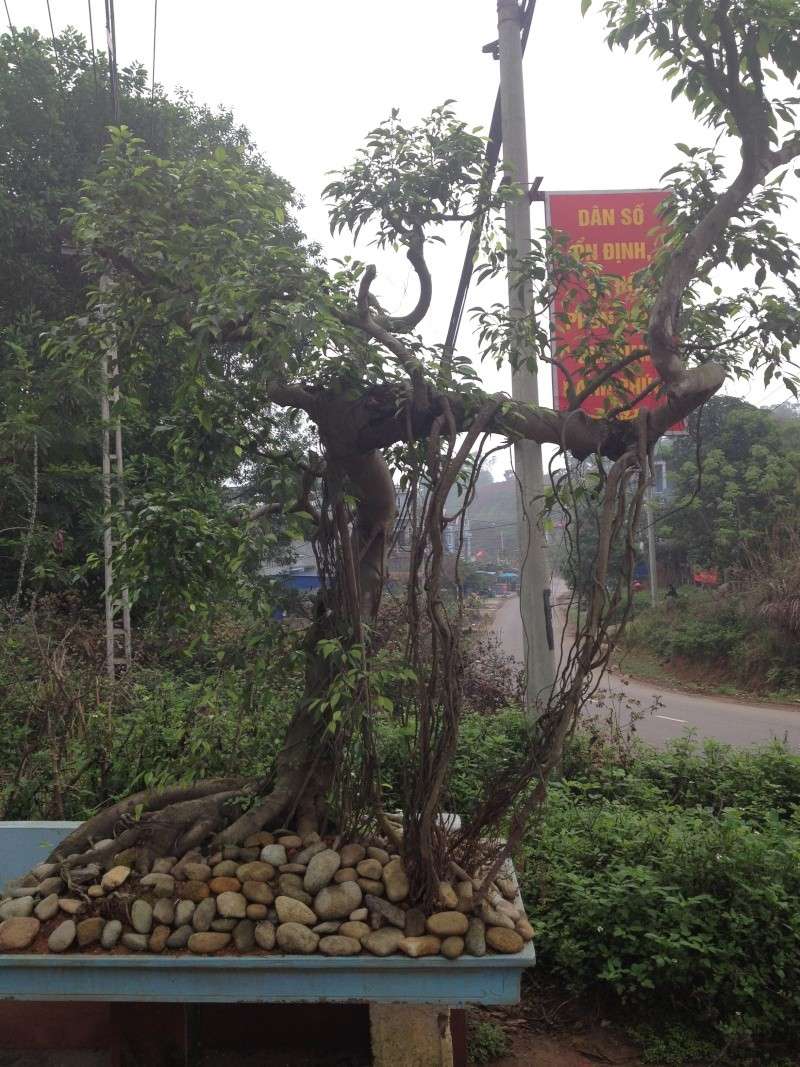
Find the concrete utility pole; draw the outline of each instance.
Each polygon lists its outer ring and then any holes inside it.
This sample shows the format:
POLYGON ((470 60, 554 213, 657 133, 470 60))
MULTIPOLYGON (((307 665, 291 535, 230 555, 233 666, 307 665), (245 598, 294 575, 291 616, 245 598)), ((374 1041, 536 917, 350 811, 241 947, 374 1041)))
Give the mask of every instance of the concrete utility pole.
MULTIPOLYGON (((529 716, 535 718, 539 704, 547 699, 554 683, 554 655, 548 638, 549 584, 545 537, 540 524, 544 489, 541 446, 535 442, 525 441, 515 444, 515 465, 521 488, 517 501, 521 566, 520 598, 527 683, 526 703, 529 716)), ((509 293, 509 308, 512 316, 522 318, 532 313, 532 288, 530 282, 519 283, 515 277, 515 263, 530 252, 531 238, 529 187, 521 40, 521 10, 516 0, 497 0, 503 148, 503 164, 506 178, 522 188, 526 194, 509 202, 506 211, 509 293)), ((537 375, 522 365, 512 376, 512 397, 535 406, 539 404, 537 375)), ((522 364, 531 353, 520 350, 519 359, 522 364)))
POLYGON ((654 608, 657 603, 657 589, 658 585, 657 574, 657 563, 656 540, 653 509, 652 505, 653 495, 652 487, 648 487, 645 502, 645 518, 647 523, 649 580, 651 603, 654 608))

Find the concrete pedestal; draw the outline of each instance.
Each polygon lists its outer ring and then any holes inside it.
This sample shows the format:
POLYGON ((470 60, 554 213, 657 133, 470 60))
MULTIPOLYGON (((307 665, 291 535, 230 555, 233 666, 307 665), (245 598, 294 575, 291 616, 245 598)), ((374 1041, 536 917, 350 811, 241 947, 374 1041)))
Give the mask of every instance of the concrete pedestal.
POLYGON ((450 1009, 411 1005, 372 1003, 370 1007, 370 1029, 373 1067, 454 1067, 454 1052, 450 1021, 450 1009))

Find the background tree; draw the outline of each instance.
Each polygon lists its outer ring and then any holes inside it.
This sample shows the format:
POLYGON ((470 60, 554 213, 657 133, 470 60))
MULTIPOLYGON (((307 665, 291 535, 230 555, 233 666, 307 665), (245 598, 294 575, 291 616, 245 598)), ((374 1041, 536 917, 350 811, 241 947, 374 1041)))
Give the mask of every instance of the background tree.
MULTIPOLYGON (((274 404, 302 414, 317 428, 322 456, 317 507, 309 510, 324 582, 314 621, 302 638, 307 684, 276 762, 260 780, 201 783, 141 795, 99 814, 56 850, 101 858, 130 844, 176 854, 208 838, 235 843, 256 829, 292 819, 304 830, 331 816, 342 824, 370 818, 401 845, 383 809, 371 726, 377 714, 395 715, 408 738, 402 846, 412 873, 414 899, 431 900, 442 867, 452 855, 471 868, 485 853, 485 832, 507 816, 508 845, 495 857, 487 878, 518 841, 579 711, 607 658, 607 625, 627 605, 634 539, 654 445, 666 429, 710 399, 748 350, 746 372, 785 373, 785 350, 796 326, 792 299, 795 251, 773 222, 781 190, 763 184, 800 152, 791 99, 767 98, 767 68, 794 83, 797 77, 798 9, 779 0, 752 5, 686 0, 610 0, 604 5, 612 43, 647 45, 711 129, 730 134, 741 147, 741 168, 731 181, 712 154, 688 150, 688 162, 676 171, 665 246, 654 270, 642 278, 639 306, 664 403, 658 411, 631 420, 587 418, 578 405, 626 361, 587 345, 586 375, 568 413, 531 408, 483 390, 468 359, 425 344, 417 331, 429 308, 432 284, 424 250, 447 223, 470 223, 479 211, 497 212, 507 196, 527 195, 508 182, 488 196, 481 178, 482 143, 444 105, 417 126, 405 126, 397 113, 370 133, 365 150, 328 188, 334 229, 374 227, 378 244, 404 250, 418 277, 419 297, 411 311, 391 315, 371 294, 376 268, 353 260, 331 275, 284 238, 286 196, 257 182, 230 152, 187 161, 163 160, 123 128, 115 133, 96 178, 88 183, 71 224, 88 276, 96 280, 111 263, 117 273, 112 322, 121 344, 130 350, 142 322, 171 332, 194 402, 214 408, 216 392, 204 388, 206 370, 231 348, 255 404, 274 404), (489 433, 552 443, 582 460, 593 453, 610 460, 601 498, 597 560, 588 606, 556 685, 518 762, 501 773, 463 831, 447 839, 438 815, 461 716, 461 605, 442 596, 443 529, 461 516, 445 512, 448 494, 466 467, 466 500, 489 433), (376 649, 371 636, 395 512, 395 476, 409 493, 413 532, 407 602, 408 639, 404 657, 390 669, 372 670, 376 649), (763 270, 761 289, 730 299, 711 289, 715 267, 739 262, 763 270), (620 579, 607 588, 610 547, 620 537, 626 551, 620 579), (124 828, 112 845, 91 848, 121 821, 124 828), (123 821, 134 805, 142 814, 134 826, 123 821)), ((523 267, 538 284, 537 310, 549 307, 553 281, 572 278, 588 313, 611 315, 598 269, 558 243, 536 245, 523 267)), ((482 314, 481 342, 488 356, 515 364, 521 335, 529 332, 542 358, 553 358, 536 317, 512 321, 498 307, 482 314)), ((98 352, 109 326, 91 318, 66 324, 58 350, 98 352)), ((490 238, 487 274, 506 269, 490 238)))
POLYGON ((752 553, 761 549, 774 529, 795 524, 800 508, 800 441, 795 423, 777 420, 769 409, 760 409, 734 398, 721 397, 712 399, 703 410, 702 417, 691 416, 688 438, 673 441, 669 454, 669 464, 674 473, 674 495, 665 507, 668 513, 658 527, 659 536, 666 540, 670 549, 688 566, 716 566, 727 572, 732 567, 743 565, 752 553), (699 479, 696 459, 699 438, 701 475, 699 479))
MULTIPOLYGON (((106 56, 89 50, 82 36, 69 29, 52 41, 24 28, 0 37, 0 318, 0 598, 16 589, 30 519, 36 441, 38 499, 24 587, 44 591, 71 587, 76 572, 101 545, 100 421, 98 368, 78 351, 54 354, 44 339, 51 328, 68 315, 87 314, 91 279, 72 249, 63 213, 78 207, 82 180, 96 173, 111 117, 106 56)), ((302 445, 280 413, 249 409, 229 353, 219 352, 213 375, 207 366, 203 388, 216 391, 216 412, 206 402, 200 418, 177 355, 176 337, 159 324, 140 321, 135 360, 123 355, 125 449, 131 504, 140 510, 149 506, 147 493, 159 484, 165 493, 181 479, 183 500, 196 488, 195 509, 206 513, 205 529, 223 505, 220 469, 258 503, 259 483, 275 491, 274 478, 283 479, 295 466, 285 461, 282 475, 276 468, 276 455, 302 445), (195 466, 190 477, 179 478, 180 442, 188 440, 204 455, 202 487, 195 466), (238 434, 227 413, 258 421, 258 433, 238 434), (270 466, 265 468, 264 445, 269 440, 270 466)), ((121 121, 143 137, 160 159, 200 159, 217 150, 234 152, 244 172, 291 203, 291 189, 276 177, 257 152, 247 131, 226 111, 213 112, 184 94, 170 100, 158 86, 152 93, 144 68, 137 64, 119 71, 121 121)), ((285 242, 299 244, 300 235, 287 216, 283 226, 285 242)))

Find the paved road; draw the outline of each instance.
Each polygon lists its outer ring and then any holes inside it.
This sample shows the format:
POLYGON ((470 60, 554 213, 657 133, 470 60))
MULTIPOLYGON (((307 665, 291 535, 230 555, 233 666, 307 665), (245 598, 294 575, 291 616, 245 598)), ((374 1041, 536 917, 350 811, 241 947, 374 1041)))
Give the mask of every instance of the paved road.
MULTIPOLYGON (((712 737, 734 745, 745 745, 768 741, 773 738, 786 739, 793 748, 800 751, 800 709, 766 704, 749 704, 711 696, 700 696, 676 690, 659 689, 653 684, 626 681, 618 675, 607 675, 597 696, 606 700, 612 699, 608 694, 623 693, 632 708, 639 708, 647 713, 637 727, 638 735, 657 746, 692 729, 700 738, 712 737), (661 705, 650 712, 657 696, 661 705)), ((518 600, 515 596, 507 600, 495 615, 494 626, 507 653, 522 661, 522 632, 518 600)), ((620 720, 625 724, 629 715, 628 708, 621 708, 620 720)))

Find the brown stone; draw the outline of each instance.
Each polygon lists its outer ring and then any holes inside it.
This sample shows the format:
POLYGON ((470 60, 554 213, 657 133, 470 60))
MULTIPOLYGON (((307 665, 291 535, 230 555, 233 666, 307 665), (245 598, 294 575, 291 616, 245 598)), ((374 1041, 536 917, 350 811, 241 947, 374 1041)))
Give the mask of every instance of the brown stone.
POLYGON ((99 899, 105 896, 105 891, 100 884, 90 885, 87 891, 87 895, 92 899, 99 899))
POLYGON ((343 937, 352 938, 360 941, 370 933, 370 928, 367 923, 359 921, 350 921, 342 923, 337 932, 343 937))
POLYGON ((506 914, 496 909, 484 901, 480 907, 480 915, 487 925, 507 928, 513 930, 515 925, 515 920, 506 914))
POLYGON ((467 917, 463 913, 456 911, 445 911, 433 914, 427 920, 426 925, 428 932, 438 937, 463 936, 467 932, 469 924, 467 917))
POLYGON ((190 936, 188 942, 188 947, 190 951, 196 954, 210 954, 219 951, 227 946, 231 940, 231 934, 220 932, 203 932, 201 933, 195 933, 190 936))
POLYGON ((319 942, 319 936, 311 930, 308 926, 293 922, 288 922, 277 927, 276 936, 278 946, 283 952, 305 954, 311 954, 315 952, 319 942))
POLYGON ((85 909, 85 906, 83 901, 70 898, 60 898, 58 902, 61 910, 67 914, 73 916, 77 915, 85 909))
POLYGON ((372 895, 367 895, 364 902, 371 913, 376 913, 392 925, 401 929, 405 929, 408 913, 398 906, 391 903, 379 897, 372 895))
POLYGON ((394 927, 385 927, 371 932, 363 939, 362 944, 367 951, 374 955, 382 957, 390 955, 397 952, 402 941, 406 940, 403 931, 394 927))
POLYGON ((260 921, 266 919, 268 912, 268 908, 266 905, 255 903, 249 903, 246 908, 246 918, 256 921, 260 921))
POLYGON ((383 897, 385 894, 385 888, 383 882, 375 880, 358 877, 357 883, 365 894, 369 894, 378 897, 383 897))
POLYGON ((462 937, 452 936, 444 939, 441 946, 441 954, 449 959, 456 959, 464 953, 465 943, 462 937))
POLYGON ((254 933, 256 944, 261 948, 268 951, 273 949, 275 945, 275 928, 271 922, 261 922, 256 927, 254 933))
POLYGON ((305 925, 310 927, 316 925, 318 920, 317 916, 313 910, 302 902, 288 896, 279 896, 275 901, 275 908, 280 922, 305 925))
POLYGON ((445 881, 439 882, 438 899, 438 903, 444 910, 458 910, 459 899, 451 883, 445 881))
POLYGON ((101 917, 91 917, 83 920, 77 924, 77 939, 79 947, 83 948, 99 940, 106 921, 101 917))
POLYGON ((496 878, 495 882, 500 892, 506 900, 513 902, 517 899, 517 889, 513 879, 505 876, 500 876, 496 878))
POLYGON ((383 865, 377 860, 373 858, 368 858, 361 861, 355 866, 359 877, 377 881, 381 880, 383 872, 383 865))
POLYGON ((281 845, 288 850, 302 848, 303 842, 301 838, 295 835, 289 835, 287 836, 279 837, 277 843, 281 845))
POLYGON ((274 836, 270 833, 266 831, 259 831, 248 836, 244 842, 244 846, 248 848, 255 847, 261 848, 274 843, 274 836))
POLYGON ((229 892, 239 892, 241 889, 241 883, 237 877, 214 877, 208 884, 210 891, 216 895, 229 892))
POLYGON ((0 924, 0 952, 11 952, 24 950, 30 946, 38 935, 41 925, 40 920, 32 916, 24 917, 19 916, 7 919, 0 924))
POLYGON ((212 867, 212 877, 229 877, 236 876, 236 872, 241 865, 236 860, 222 860, 212 867))
POLYGON ((361 953, 361 944, 359 940, 350 937, 337 934, 326 936, 321 938, 318 945, 319 952, 328 956, 352 956, 361 953))
POLYGON ((410 886, 405 869, 401 860, 397 859, 391 861, 384 866, 382 876, 386 889, 386 895, 389 902, 397 903, 406 899, 409 893, 410 886))
POLYGON ((357 871, 351 867, 341 868, 334 874, 333 881, 338 884, 349 881, 357 881, 358 877, 357 871))
POLYGON ((207 882, 212 878, 212 871, 210 866, 206 863, 194 862, 190 862, 181 865, 180 871, 185 880, 207 882))
POLYGON ((508 954, 514 954, 522 951, 524 945, 524 941, 521 935, 514 930, 510 930, 504 927, 489 927, 486 931, 486 942, 488 946, 498 952, 508 954))
POLYGON ((67 919, 60 923, 51 933, 48 940, 48 949, 52 952, 61 952, 66 950, 71 947, 76 935, 76 923, 71 919, 67 919))
POLYGON ((208 883, 199 881, 187 881, 176 883, 175 891, 178 898, 183 899, 190 900, 197 903, 210 895, 211 891, 208 883))
POLYGON ((118 865, 111 868, 102 878, 100 884, 103 889, 107 891, 113 891, 119 888, 127 879, 130 875, 132 869, 128 866, 122 865, 118 865))
POLYGON ((428 935, 420 937, 405 937, 400 941, 398 946, 401 951, 410 957, 415 958, 438 955, 441 947, 441 941, 437 936, 428 935))
POLYGON ((333 920, 346 918, 352 911, 361 906, 362 900, 362 892, 359 886, 353 882, 346 882, 325 887, 315 897, 313 903, 314 910, 321 921, 333 920))
POLYGON ((262 881, 245 881, 242 885, 241 892, 249 902, 266 905, 272 904, 274 898, 274 893, 270 886, 262 881))
POLYGON ((170 927, 162 924, 155 927, 148 941, 148 947, 151 952, 158 953, 162 952, 166 946, 167 942, 171 935, 172 931, 170 927))
POLYGON ((464 912, 471 912, 473 907, 474 895, 474 887, 470 881, 461 881, 456 884, 455 889, 457 900, 457 910, 464 912))
POLYGON ((275 868, 270 864, 263 861, 255 861, 239 866, 236 871, 236 876, 242 884, 248 881, 267 882, 275 876, 275 868))
POLYGON ((218 895, 216 899, 217 909, 221 917, 226 918, 244 919, 246 915, 247 900, 240 892, 228 891, 218 895))
POLYGON ((135 847, 131 847, 120 852, 114 855, 110 863, 109 869, 113 869, 116 866, 126 866, 132 869, 138 857, 138 851, 135 847))
POLYGON ((353 843, 345 845, 339 850, 343 868, 353 867, 366 857, 366 848, 360 844, 353 843))
POLYGON ((517 921, 515 925, 516 932, 520 934, 524 941, 528 942, 534 939, 534 929, 527 919, 524 918, 517 921))

